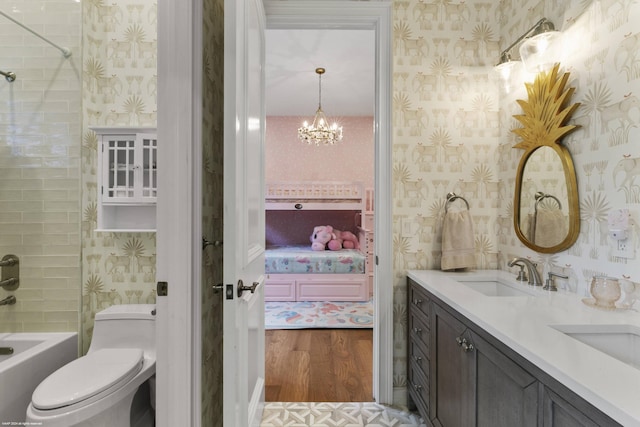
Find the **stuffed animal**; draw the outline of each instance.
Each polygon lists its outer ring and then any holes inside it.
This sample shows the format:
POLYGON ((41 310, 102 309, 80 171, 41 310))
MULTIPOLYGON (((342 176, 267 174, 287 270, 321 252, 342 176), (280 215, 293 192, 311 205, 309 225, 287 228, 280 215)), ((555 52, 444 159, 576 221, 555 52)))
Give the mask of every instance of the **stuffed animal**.
POLYGON ((316 226, 311 236, 310 237, 312 250, 318 251, 322 251, 326 249, 328 243, 332 240, 334 236, 332 232, 333 230, 331 226, 316 226))
POLYGON ((310 239, 312 243, 312 250, 320 251, 327 249, 335 251, 342 249, 359 249, 359 243, 357 237, 352 233, 348 231, 342 231, 335 229, 331 226, 327 225, 328 226, 316 226, 310 239))

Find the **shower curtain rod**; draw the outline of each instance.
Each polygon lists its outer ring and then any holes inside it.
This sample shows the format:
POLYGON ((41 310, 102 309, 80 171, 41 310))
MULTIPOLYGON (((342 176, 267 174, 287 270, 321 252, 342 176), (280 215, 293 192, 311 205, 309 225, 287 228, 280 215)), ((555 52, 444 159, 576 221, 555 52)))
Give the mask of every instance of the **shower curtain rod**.
POLYGON ((65 58, 69 58, 72 54, 69 48, 62 47, 54 43, 48 39, 31 29, 26 26, 0 10, 0 14, 24 29, 61 51, 65 58))

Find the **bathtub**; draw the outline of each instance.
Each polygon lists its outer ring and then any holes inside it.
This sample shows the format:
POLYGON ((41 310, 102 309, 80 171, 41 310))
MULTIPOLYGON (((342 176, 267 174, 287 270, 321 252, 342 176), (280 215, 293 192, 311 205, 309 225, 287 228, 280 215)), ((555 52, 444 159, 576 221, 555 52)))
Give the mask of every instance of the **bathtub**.
POLYGON ((12 347, 15 351, 10 355, 0 354, 0 425, 22 425, 25 420, 27 407, 31 400, 31 396, 37 385, 49 375, 62 366, 77 358, 78 352, 77 333, 0 333, 0 347, 12 347))

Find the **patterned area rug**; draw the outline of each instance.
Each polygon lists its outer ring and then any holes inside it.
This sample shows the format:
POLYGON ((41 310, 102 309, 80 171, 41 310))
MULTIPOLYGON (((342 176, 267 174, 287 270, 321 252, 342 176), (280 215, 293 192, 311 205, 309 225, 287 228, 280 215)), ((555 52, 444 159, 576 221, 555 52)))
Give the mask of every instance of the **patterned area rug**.
POLYGON ((262 421, 259 427, 306 427, 310 426, 319 427, 354 427, 358 426, 373 427, 427 427, 418 415, 374 403, 304 403, 270 402, 265 405, 262 421))
POLYGON ((373 301, 363 302, 317 302, 265 302, 265 329, 290 329, 313 328, 373 328, 373 301))

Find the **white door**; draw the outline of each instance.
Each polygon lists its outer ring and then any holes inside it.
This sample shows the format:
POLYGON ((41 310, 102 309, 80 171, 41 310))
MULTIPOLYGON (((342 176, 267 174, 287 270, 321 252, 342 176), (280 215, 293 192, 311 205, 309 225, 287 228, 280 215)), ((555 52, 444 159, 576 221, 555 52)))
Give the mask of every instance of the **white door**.
POLYGON ((224 210, 223 281, 224 285, 223 368, 223 426, 228 427, 258 426, 260 422, 264 403, 264 186, 263 157, 265 116, 264 111, 264 39, 265 17, 261 0, 225 0, 224 72, 224 210), (240 286, 251 289, 238 294, 240 286))

